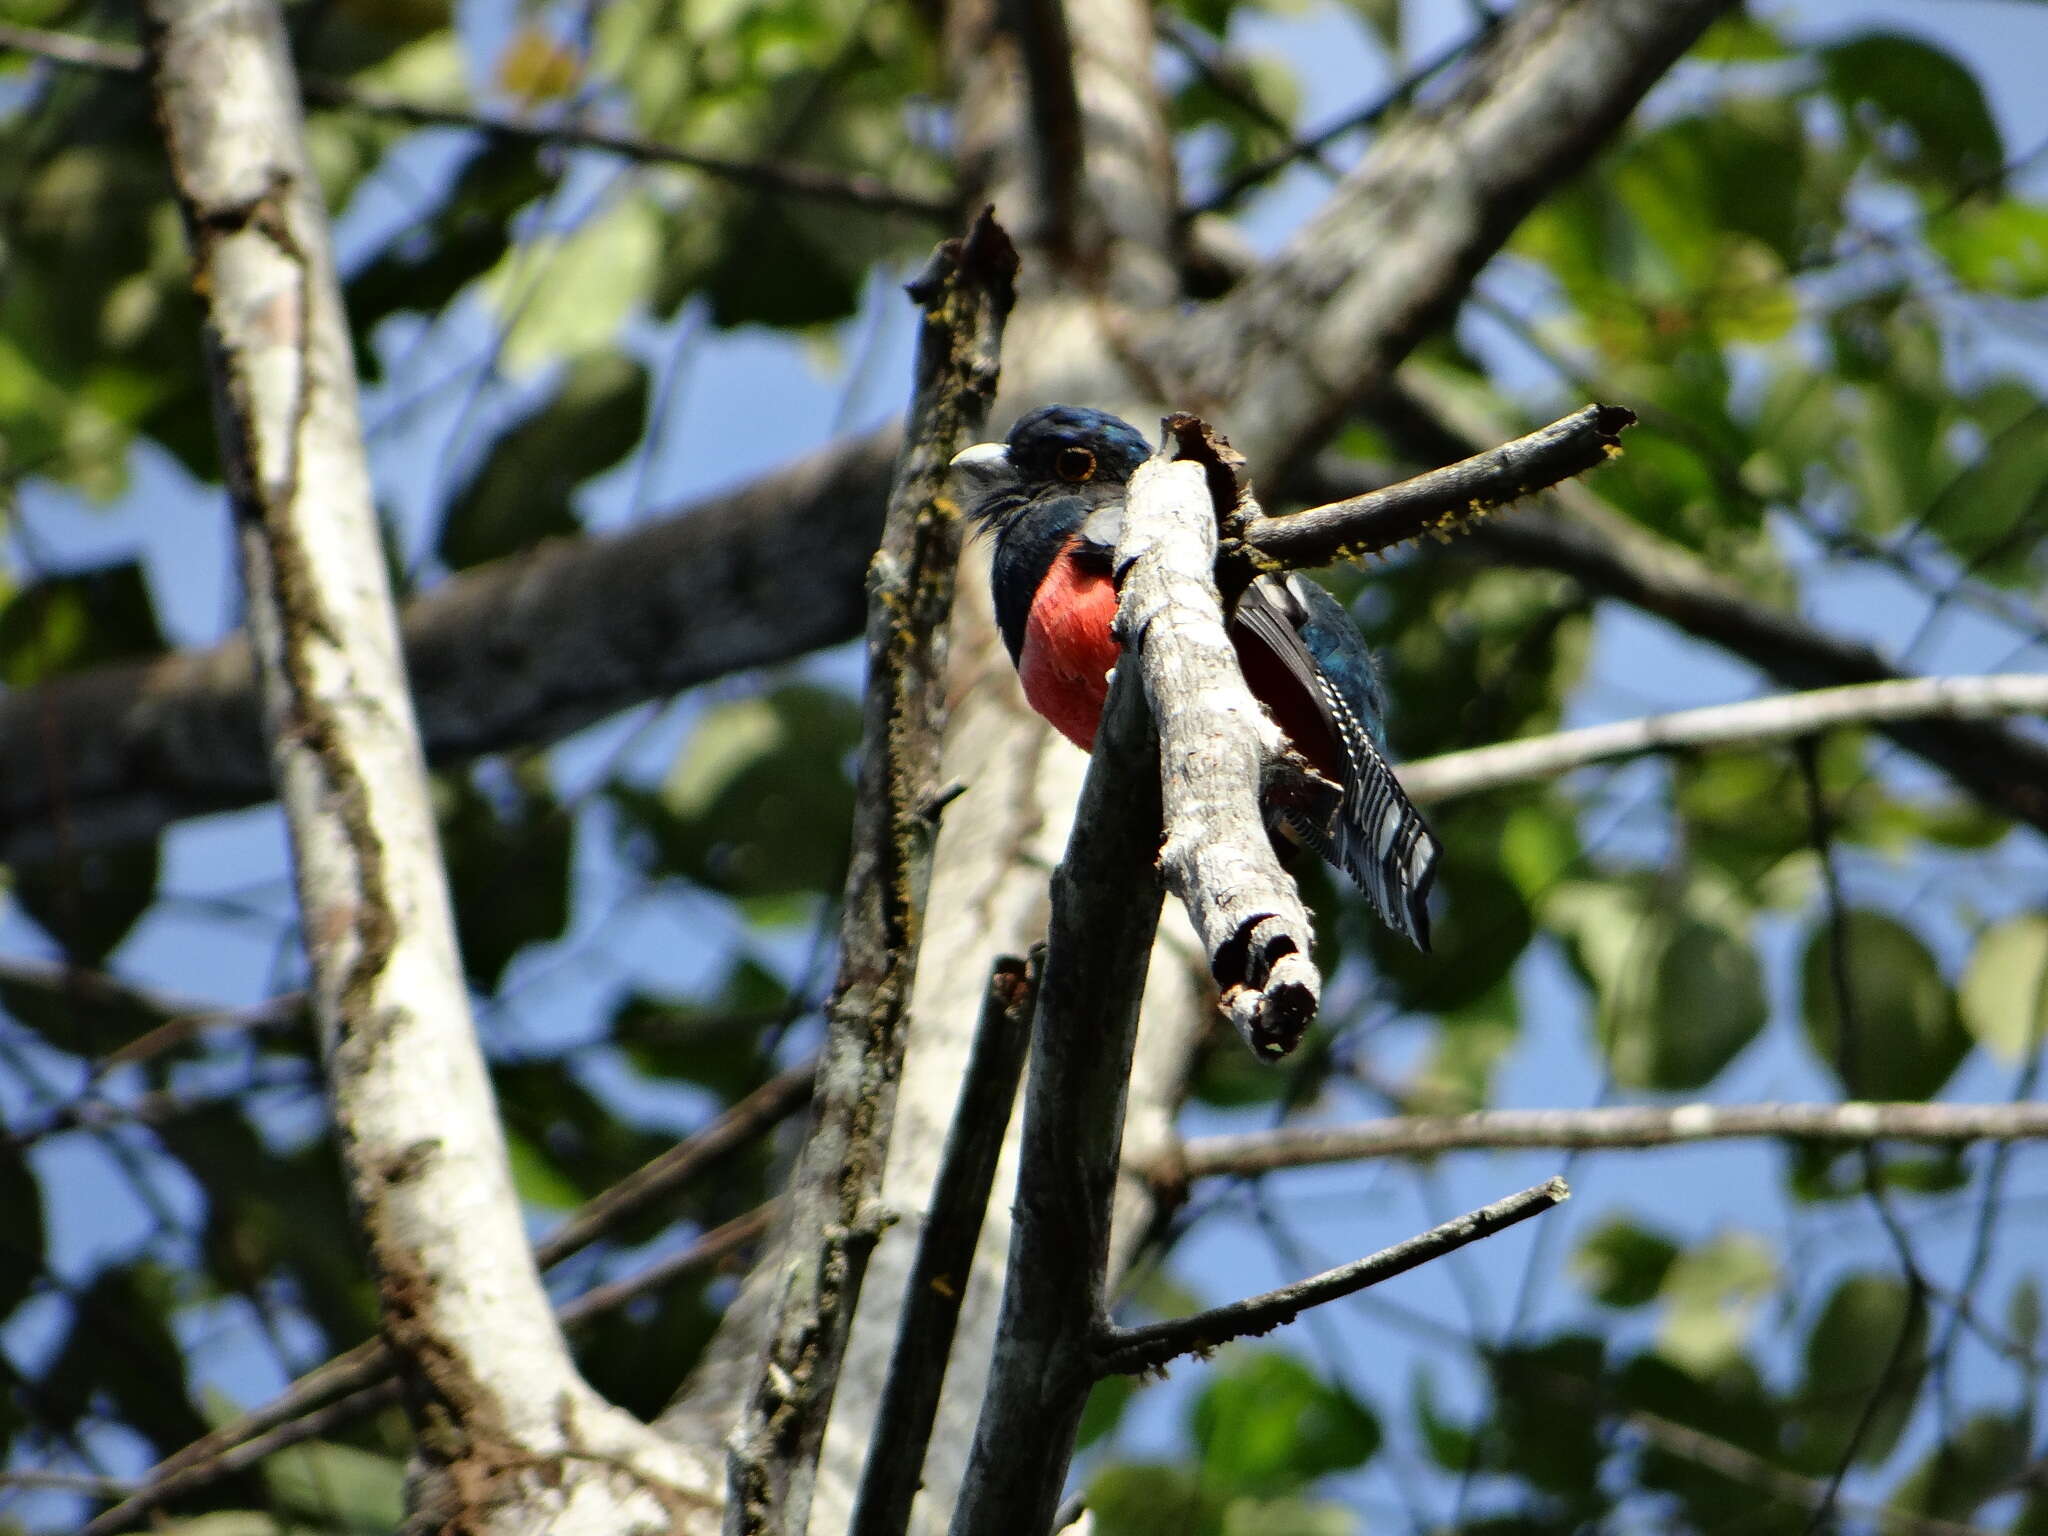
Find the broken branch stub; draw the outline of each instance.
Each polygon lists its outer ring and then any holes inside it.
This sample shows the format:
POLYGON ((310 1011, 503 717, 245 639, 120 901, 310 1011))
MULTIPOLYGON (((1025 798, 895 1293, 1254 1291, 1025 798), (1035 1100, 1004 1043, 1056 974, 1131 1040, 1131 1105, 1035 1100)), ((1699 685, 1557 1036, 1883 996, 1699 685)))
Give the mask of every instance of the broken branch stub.
POLYGON ((1270 1061, 1292 1051, 1316 1013, 1321 982, 1310 955, 1311 922, 1293 881, 1282 869, 1264 824, 1260 793, 1286 744, 1242 678, 1214 575, 1220 513, 1239 501, 1235 468, 1215 453, 1187 455, 1189 437, 1207 432, 1193 417, 1174 416, 1165 422, 1165 445, 1132 479, 1115 561, 1120 592, 1119 635, 1139 669, 1159 739, 1164 832, 1159 864, 1164 882, 1183 902, 1205 948, 1226 1012, 1255 1055, 1270 1061))

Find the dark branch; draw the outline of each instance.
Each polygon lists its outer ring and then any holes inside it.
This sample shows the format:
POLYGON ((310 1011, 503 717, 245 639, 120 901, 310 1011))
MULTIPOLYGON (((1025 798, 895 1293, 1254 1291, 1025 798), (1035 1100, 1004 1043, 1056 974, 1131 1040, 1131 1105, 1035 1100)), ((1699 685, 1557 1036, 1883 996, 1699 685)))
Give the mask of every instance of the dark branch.
POLYGON ((1570 1197, 1565 1180, 1555 1176, 1549 1181, 1468 1213, 1368 1257, 1272 1291, 1183 1318, 1132 1328, 1105 1327, 1098 1336, 1093 1364, 1096 1377, 1154 1371, 1181 1355, 1203 1354, 1233 1340, 1263 1334, 1294 1320, 1301 1312, 1390 1279, 1550 1209, 1570 1197))
POLYGON ((1023 1068, 1036 992, 1036 977, 1014 956, 995 962, 914 1262, 905 1283, 896 1340, 887 1378, 871 1417, 874 1429, 848 1530, 849 1536, 899 1536, 907 1529, 944 1383, 959 1314, 1023 1068))
POLYGON ((1426 534, 1445 540, 1495 510, 1601 465, 1620 453, 1619 434, 1637 421, 1625 407, 1593 404, 1523 437, 1400 482, 1350 498, 1282 516, 1254 515, 1232 530, 1257 560, 1289 568, 1312 567, 1381 552, 1426 534))
MULTIPOLYGON (((501 138, 605 152, 639 163, 673 165, 756 190, 945 222, 956 216, 951 201, 894 188, 874 177, 857 173, 845 174, 798 164, 743 160, 678 147, 645 137, 571 122, 538 122, 505 114, 431 105, 328 77, 306 75, 300 85, 309 104, 359 112, 416 127, 438 126, 468 129, 501 138)), ((0 24, 0 50, 27 54, 66 65, 114 73, 138 73, 143 65, 140 48, 17 25, 0 24)))
POLYGON ((1113 680, 1065 855, 1053 877, 1048 947, 1027 1081, 1015 1223, 989 1381, 951 1528, 954 1536, 1047 1530, 1059 1500, 1091 1374, 1089 1345, 1106 1318, 1105 1290, 1110 1219, 1138 1009, 1162 897, 1154 866, 1161 815, 1156 750, 1135 667, 1119 667, 1113 680))
POLYGON ((882 1222, 879 1194, 902 1058, 934 829, 927 809, 939 787, 940 745, 946 718, 944 660, 961 536, 958 509, 946 494, 952 456, 975 438, 995 393, 1003 327, 1015 298, 1017 252, 986 210, 963 239, 943 242, 909 292, 923 310, 915 389, 881 542, 869 567, 868 660, 860 775, 841 928, 841 957, 817 1079, 817 1115, 788 1190, 789 1224, 763 1358, 731 1439, 728 1463, 728 1530, 773 1533, 803 1528, 829 1411, 865 1270, 882 1222))

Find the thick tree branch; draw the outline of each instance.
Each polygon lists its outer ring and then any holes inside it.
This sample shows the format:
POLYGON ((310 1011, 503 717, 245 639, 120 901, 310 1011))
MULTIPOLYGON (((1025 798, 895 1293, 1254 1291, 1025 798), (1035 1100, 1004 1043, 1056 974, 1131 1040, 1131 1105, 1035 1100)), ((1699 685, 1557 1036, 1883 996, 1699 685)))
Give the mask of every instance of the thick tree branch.
POLYGON ((958 510, 945 494, 951 458, 977 434, 994 395, 1003 328, 1014 299, 1018 256, 1001 229, 985 211, 964 239, 943 243, 910 292, 924 310, 915 391, 887 519, 869 574, 868 671, 859 787, 841 933, 841 958, 817 1080, 818 1115, 790 1185, 781 1275, 760 1370, 730 1441, 726 1529, 733 1534, 798 1532, 806 1526, 816 1465, 865 1268, 881 1227, 880 1191, 915 970, 934 827, 928 807, 938 786, 947 628, 961 537, 958 510))
POLYGON ((1157 733, 1165 820, 1159 867, 1168 889, 1181 899, 1203 943, 1227 1013, 1253 1053, 1269 1061, 1292 1051, 1314 1016, 1322 983, 1310 956, 1312 925, 1293 880, 1280 866, 1260 808, 1266 764, 1286 747, 1244 680, 1225 625, 1215 572, 1219 518, 1236 510, 1241 491, 1229 453, 1220 458, 1206 427, 1194 417, 1169 417, 1159 452, 1133 475, 1116 556, 1122 631, 1132 645, 1157 733))
POLYGON ((1059 1500, 1082 1409, 1093 1378, 1089 1345, 1107 1318, 1106 1287, 1111 1213, 1138 1010, 1162 895, 1154 869, 1161 814, 1154 739, 1135 668, 1124 666, 1113 679, 1065 857, 1053 875, 1051 919, 1027 1080, 1017 1201, 992 1367, 951 1527, 954 1536, 1047 1530, 1059 1500))
POLYGON ((1697 1104, 1548 1110, 1494 1110, 1460 1115, 1395 1117, 1345 1126, 1285 1127, 1266 1132, 1209 1137, 1191 1142, 1157 1171, 1168 1186, 1215 1176, 1251 1176, 1284 1169, 1383 1157, 1426 1157, 1459 1150, 1557 1149, 1562 1150, 1631 1149, 1736 1139, 1779 1138, 1851 1145, 1884 1140, 1949 1146, 1979 1140, 2048 1140, 2048 1104, 2029 1102, 1998 1104, 1850 1102, 1836 1103, 1697 1104))
POLYGON ((896 1345, 885 1384, 873 1411, 874 1430, 847 1536, 901 1536, 908 1528, 972 1266, 1024 1064, 1036 994, 1036 978, 1021 959, 1002 956, 994 966, 913 1265, 903 1291, 896 1345))
POLYGON ((484 1064, 471 1021, 357 422, 354 369, 279 13, 267 0, 150 0, 143 10, 149 80, 190 242, 269 738, 292 842, 313 999, 347 1183, 420 1444, 410 1499, 414 1513, 497 1532, 544 1521, 566 1534, 661 1518, 702 1474, 639 1424, 599 1398, 576 1373, 531 1258, 484 1064), (595 1471, 598 1461, 632 1471, 627 1481, 595 1471))
MULTIPOLYGON (((599 151, 642 164, 665 164, 695 171, 754 190, 946 223, 956 215, 951 201, 894 188, 875 177, 777 161, 749 161, 682 148, 640 135, 603 129, 576 122, 541 122, 500 113, 420 102, 339 79, 309 75, 301 82, 305 99, 315 105, 354 111, 417 127, 455 127, 499 138, 599 151)), ((0 49, 110 73, 137 73, 144 67, 141 48, 14 24, 0 23, 0 49)))
POLYGON ((1554 1207, 1570 1196, 1564 1178, 1557 1177, 1454 1219, 1372 1255, 1278 1289, 1189 1316, 1131 1328, 1105 1327, 1096 1338, 1093 1366, 1098 1376, 1156 1371, 1179 1356, 1206 1353, 1230 1341, 1264 1334, 1295 1320, 1305 1309, 1339 1299, 1407 1272, 1554 1207))
POLYGON ((1325 206, 1276 258, 1205 310, 1165 322, 1146 344, 1146 356, 1184 407, 1227 423, 1230 435, 1269 485, 1283 484, 1361 396, 1379 385, 1418 342, 1446 321, 1478 272, 1542 195, 1582 167, 1668 67, 1733 0, 1534 0, 1518 8, 1471 57, 1447 95, 1390 125, 1325 206))
MULTIPOLYGON (((662 521, 615 536, 543 544, 532 551, 460 574, 409 605, 402 627, 406 663, 430 761, 452 763, 490 750, 548 742, 623 708, 741 669, 790 659, 860 633, 862 573, 876 542, 899 434, 893 430, 832 446, 729 493, 707 498, 662 521)), ((272 794, 247 643, 239 636, 218 648, 80 673, 0 696, 0 863, 47 857, 55 851, 56 805, 63 804, 72 848, 85 849, 147 838, 177 818, 259 802, 272 794)))
POLYGON ((1398 771, 1405 790, 1418 802, 1433 802, 1509 786, 1552 780, 1581 767, 1652 753, 1755 746, 1796 739, 1843 726, 1878 726, 1899 721, 1974 720, 2013 714, 2048 714, 2048 674, 1996 674, 1985 676, 1923 677, 1818 690, 1644 717, 1452 753, 1401 765, 1398 771))

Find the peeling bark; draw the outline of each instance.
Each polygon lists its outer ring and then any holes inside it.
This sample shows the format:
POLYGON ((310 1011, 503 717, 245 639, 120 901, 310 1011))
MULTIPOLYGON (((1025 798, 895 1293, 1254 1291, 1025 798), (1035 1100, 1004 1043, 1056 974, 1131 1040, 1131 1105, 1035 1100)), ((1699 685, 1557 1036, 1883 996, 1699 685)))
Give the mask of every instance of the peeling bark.
POLYGON ((667 1524, 706 1484, 700 1469, 591 1391, 574 1370, 532 1262, 482 1058, 474 1038, 361 445, 353 365, 279 14, 266 0, 153 0, 144 10, 148 69, 179 203, 186 218, 274 768, 288 819, 313 980, 311 991, 348 1185, 418 1441, 407 1523, 416 1530, 603 1532, 667 1524))

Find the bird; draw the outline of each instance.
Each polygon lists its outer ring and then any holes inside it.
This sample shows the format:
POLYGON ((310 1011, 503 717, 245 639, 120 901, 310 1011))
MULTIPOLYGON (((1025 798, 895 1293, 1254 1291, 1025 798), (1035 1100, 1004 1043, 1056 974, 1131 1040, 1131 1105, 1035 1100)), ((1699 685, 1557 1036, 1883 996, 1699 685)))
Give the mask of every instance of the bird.
MULTIPOLYGON (((1003 442, 976 443, 951 459, 966 516, 977 533, 993 537, 992 586, 997 624, 1030 705, 1068 739, 1090 750, 1120 651, 1113 629, 1119 601, 1111 564, 1130 477, 1153 452, 1147 440, 1127 422, 1097 409, 1052 404, 1018 418, 1003 442)), ((1428 899, 1441 847, 1393 773, 1385 741, 1386 701, 1374 659, 1341 604, 1324 588, 1298 573, 1259 575, 1243 590, 1228 618, 1228 629, 1248 686, 1297 752, 1341 791, 1336 811, 1326 824, 1294 806, 1267 805, 1268 818, 1360 885, 1387 926, 1427 954, 1430 946, 1428 899)))

